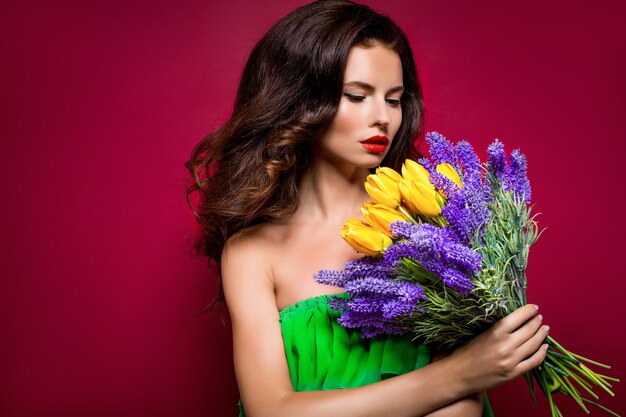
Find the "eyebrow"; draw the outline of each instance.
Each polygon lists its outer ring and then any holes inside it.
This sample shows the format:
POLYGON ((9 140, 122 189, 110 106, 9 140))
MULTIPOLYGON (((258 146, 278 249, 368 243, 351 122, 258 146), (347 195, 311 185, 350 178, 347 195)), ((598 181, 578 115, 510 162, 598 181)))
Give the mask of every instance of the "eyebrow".
MULTIPOLYGON (((371 85, 367 83, 359 81, 352 81, 347 83, 346 84, 345 82, 344 87, 349 87, 353 86, 360 87, 364 89, 369 91, 373 91, 375 88, 371 85)), ((387 91, 387 93, 403 92, 405 87, 401 86, 395 86, 387 91)))

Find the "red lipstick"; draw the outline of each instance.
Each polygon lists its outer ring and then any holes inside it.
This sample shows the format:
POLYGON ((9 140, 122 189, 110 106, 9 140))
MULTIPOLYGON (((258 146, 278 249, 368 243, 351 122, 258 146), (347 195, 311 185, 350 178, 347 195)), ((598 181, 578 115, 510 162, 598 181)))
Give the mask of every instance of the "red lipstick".
POLYGON ((389 139, 384 136, 377 135, 369 138, 360 142, 361 144, 367 151, 375 153, 380 153, 384 152, 389 144, 389 139))

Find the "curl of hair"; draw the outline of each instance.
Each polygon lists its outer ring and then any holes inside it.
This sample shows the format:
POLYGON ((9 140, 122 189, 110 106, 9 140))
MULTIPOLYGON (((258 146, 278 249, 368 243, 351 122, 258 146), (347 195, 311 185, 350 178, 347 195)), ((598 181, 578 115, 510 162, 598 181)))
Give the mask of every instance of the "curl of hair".
MULTIPOLYGON (((381 165, 399 169, 406 157, 419 158, 414 141, 420 136, 423 117, 422 93, 409 43, 401 29, 387 17, 375 12, 368 7, 345 0, 322 0, 298 8, 275 24, 255 46, 243 70, 232 114, 226 123, 202 139, 193 150, 185 165, 192 175, 193 181, 187 188, 187 200, 195 192, 200 193, 200 204, 193 210, 201 226, 194 245, 194 251, 216 262, 219 270, 221 252, 227 239, 235 233, 249 226, 290 216, 297 208, 299 200, 299 182, 302 175, 312 164, 313 144, 329 125, 337 110, 342 92, 343 77, 350 48, 354 46, 372 47, 379 44, 397 52, 402 65, 404 92, 401 98, 402 122, 390 149, 381 165)), ((219 295, 209 308, 217 305, 224 298, 218 273, 219 295)))

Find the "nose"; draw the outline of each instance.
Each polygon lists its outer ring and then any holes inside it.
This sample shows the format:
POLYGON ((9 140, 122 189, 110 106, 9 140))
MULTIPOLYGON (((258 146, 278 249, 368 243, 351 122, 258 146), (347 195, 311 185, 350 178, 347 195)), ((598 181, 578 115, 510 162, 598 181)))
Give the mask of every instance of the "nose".
POLYGON ((391 120, 391 115, 389 111, 389 107, 385 99, 380 100, 375 100, 372 110, 371 121, 370 127, 378 126, 384 129, 390 124, 391 120))

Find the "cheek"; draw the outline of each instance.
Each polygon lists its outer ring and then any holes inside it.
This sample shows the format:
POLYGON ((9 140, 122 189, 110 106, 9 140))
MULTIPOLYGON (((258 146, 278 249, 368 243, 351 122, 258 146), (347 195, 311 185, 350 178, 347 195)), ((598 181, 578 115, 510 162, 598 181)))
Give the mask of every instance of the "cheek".
POLYGON ((402 111, 400 111, 395 115, 394 115, 392 123, 390 126, 391 131, 390 133, 395 137, 396 134, 399 130, 402 123, 403 116, 402 111))
POLYGON ((354 133, 355 128, 359 125, 359 117, 358 112, 356 112, 348 106, 340 105, 334 118, 332 126, 334 131, 340 134, 347 134, 354 133))

